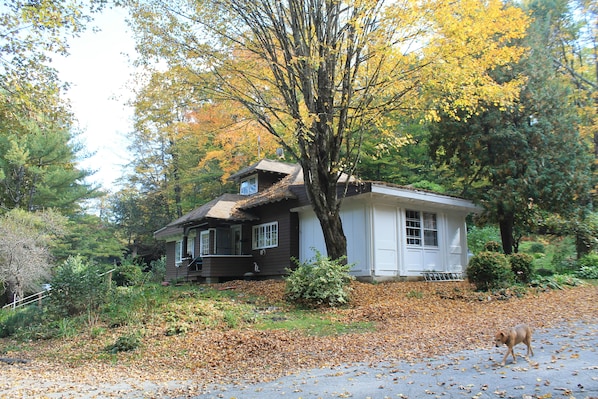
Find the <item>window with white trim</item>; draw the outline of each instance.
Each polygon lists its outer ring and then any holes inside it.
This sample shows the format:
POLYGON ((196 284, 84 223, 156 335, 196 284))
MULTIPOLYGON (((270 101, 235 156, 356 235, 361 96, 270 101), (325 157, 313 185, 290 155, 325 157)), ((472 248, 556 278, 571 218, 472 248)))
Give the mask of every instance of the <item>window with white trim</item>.
POLYGON ((181 240, 183 239, 177 240, 175 244, 175 262, 176 266, 180 266, 181 265, 183 256, 182 257, 183 240, 181 240))
POLYGON ((200 256, 209 255, 210 255, 210 230, 204 230, 200 232, 200 256))
POLYGON ((240 194, 243 195, 250 195, 254 194, 258 192, 258 180, 257 175, 253 175, 241 181, 240 188, 240 194))
POLYGON ((415 246, 438 247, 438 234, 437 215, 434 213, 406 210, 406 233, 407 245, 415 246))
POLYGON ((252 233, 252 249, 262 249, 276 247, 278 246, 278 222, 272 222, 259 225, 253 226, 252 233))

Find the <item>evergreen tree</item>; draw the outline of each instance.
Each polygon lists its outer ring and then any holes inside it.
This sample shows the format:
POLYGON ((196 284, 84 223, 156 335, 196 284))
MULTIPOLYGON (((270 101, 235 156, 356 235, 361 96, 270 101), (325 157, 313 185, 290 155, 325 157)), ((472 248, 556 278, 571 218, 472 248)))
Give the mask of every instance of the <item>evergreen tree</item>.
POLYGON ((493 104, 485 104, 485 110, 471 117, 458 121, 445 116, 432 129, 431 152, 436 159, 451 166, 459 177, 463 193, 485 207, 485 219, 499 224, 504 252, 508 254, 517 251, 518 239, 535 224, 534 218, 536 209, 574 216, 588 206, 591 183, 591 163, 590 152, 579 135, 579 121, 570 90, 554 69, 548 43, 550 39, 543 20, 537 19, 530 28, 524 44, 530 48, 523 60, 510 68, 502 68, 496 71, 495 78, 502 81, 524 76, 526 80, 517 103, 510 107, 500 107, 493 104))

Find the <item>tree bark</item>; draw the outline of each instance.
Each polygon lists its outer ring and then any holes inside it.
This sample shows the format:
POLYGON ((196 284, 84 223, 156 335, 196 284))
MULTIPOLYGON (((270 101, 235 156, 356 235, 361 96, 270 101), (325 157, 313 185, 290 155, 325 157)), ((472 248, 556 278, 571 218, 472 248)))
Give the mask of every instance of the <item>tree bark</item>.
POLYGON ((513 237, 514 215, 512 212, 507 212, 499 216, 499 223, 503 252, 508 255, 512 254, 514 241, 513 237))

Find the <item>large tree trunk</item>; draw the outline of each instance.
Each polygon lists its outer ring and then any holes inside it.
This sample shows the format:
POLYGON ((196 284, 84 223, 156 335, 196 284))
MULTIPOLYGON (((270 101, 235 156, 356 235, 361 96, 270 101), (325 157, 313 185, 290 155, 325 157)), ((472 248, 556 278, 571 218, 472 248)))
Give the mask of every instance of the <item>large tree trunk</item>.
POLYGON ((323 216, 319 216, 319 219, 325 242, 328 256, 332 259, 339 259, 345 257, 347 254, 347 244, 339 212, 335 212, 334 214, 330 214, 323 216))
POLYGON ((340 215, 340 203, 337 193, 337 181, 334 175, 327 170, 322 163, 311 163, 303 159, 300 161, 302 165, 304 174, 304 180, 308 197, 312 205, 314 212, 319 220, 322 230, 326 246, 327 256, 332 259, 339 259, 347 256, 347 244, 340 215))
POLYGON ((513 236, 514 216, 513 212, 507 212, 499 216, 499 224, 502 243, 503 250, 505 254, 509 255, 513 252, 513 248, 514 240, 513 236))

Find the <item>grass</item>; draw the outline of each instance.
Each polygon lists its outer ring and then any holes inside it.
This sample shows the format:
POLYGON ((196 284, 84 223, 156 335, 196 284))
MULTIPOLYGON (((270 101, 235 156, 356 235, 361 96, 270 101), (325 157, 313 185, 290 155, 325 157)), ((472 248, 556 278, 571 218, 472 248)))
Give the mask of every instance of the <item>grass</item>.
POLYGON ((256 323, 255 328, 263 330, 275 330, 279 329, 293 331, 299 331, 311 336, 330 336, 351 333, 363 333, 372 331, 376 328, 371 322, 348 322, 326 313, 310 310, 292 310, 290 311, 272 313, 261 317, 259 322, 256 323))
POLYGON ((572 238, 568 237, 561 238, 561 237, 550 238, 544 237, 536 237, 522 242, 519 247, 520 252, 531 254, 534 258, 533 266, 535 271, 542 270, 546 270, 556 274, 564 274, 574 272, 575 254, 575 244, 572 238))

